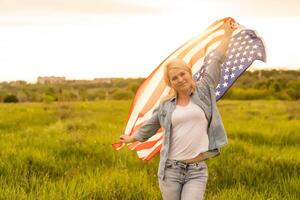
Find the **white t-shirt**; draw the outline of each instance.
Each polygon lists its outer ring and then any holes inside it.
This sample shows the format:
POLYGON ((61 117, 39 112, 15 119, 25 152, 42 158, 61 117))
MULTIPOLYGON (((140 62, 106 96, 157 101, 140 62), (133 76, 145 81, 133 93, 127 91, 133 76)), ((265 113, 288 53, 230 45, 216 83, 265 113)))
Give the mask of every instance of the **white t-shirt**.
POLYGON ((204 111, 190 100, 187 106, 183 106, 177 105, 172 115, 172 132, 170 140, 170 146, 169 159, 176 160, 183 160, 190 159, 196 157, 199 153, 204 152, 208 150, 209 141, 207 133, 207 129, 208 123, 207 119, 206 119, 204 111))

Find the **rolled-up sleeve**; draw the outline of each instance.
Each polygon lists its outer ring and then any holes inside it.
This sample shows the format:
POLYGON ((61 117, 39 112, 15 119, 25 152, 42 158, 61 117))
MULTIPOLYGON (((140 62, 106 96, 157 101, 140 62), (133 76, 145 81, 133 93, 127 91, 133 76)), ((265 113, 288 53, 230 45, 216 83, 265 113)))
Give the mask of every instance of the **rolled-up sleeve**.
POLYGON ((159 117, 158 114, 160 106, 159 106, 153 110, 152 117, 148 120, 146 121, 144 125, 142 125, 134 135, 134 139, 141 142, 145 141, 149 138, 154 135, 161 126, 159 121, 159 117))
POLYGON ((214 87, 216 87, 220 80, 221 74, 221 65, 224 61, 225 59, 225 55, 223 55, 217 51, 214 51, 212 57, 211 55, 210 62, 206 70, 205 76, 208 76, 210 80, 211 84, 213 84, 214 87))

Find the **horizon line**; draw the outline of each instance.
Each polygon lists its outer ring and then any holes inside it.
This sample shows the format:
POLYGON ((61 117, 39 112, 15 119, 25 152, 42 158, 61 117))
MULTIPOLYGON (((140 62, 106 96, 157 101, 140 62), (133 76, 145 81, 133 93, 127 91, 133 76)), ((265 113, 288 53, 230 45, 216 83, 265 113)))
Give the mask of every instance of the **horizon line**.
MULTIPOLYGON (((27 83, 37 83, 39 77, 54 77, 56 78, 61 77, 65 78, 65 81, 96 81, 96 79, 116 79, 121 78, 126 79, 135 78, 133 79, 142 78, 146 78, 149 76, 109 76, 101 77, 83 78, 73 78, 61 75, 57 76, 53 75, 42 76, 40 75, 36 77, 35 80, 23 79, 4 80, 1 80, 0 78, 0 83, 8 82, 6 83, 14 82, 23 81, 27 83)), ((247 70, 251 72, 258 71, 273 71, 271 70, 280 71, 300 71, 300 67, 295 69, 296 68, 289 68, 285 67, 279 68, 278 67, 274 68, 267 68, 263 69, 261 68, 257 68, 253 67, 255 68, 248 68, 247 70)))

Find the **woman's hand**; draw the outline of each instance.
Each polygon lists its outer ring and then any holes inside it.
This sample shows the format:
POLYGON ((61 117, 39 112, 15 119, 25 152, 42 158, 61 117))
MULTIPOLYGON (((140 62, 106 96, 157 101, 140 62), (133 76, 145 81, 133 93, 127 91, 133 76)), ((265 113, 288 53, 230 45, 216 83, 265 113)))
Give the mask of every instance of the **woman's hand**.
POLYGON ((224 32, 225 30, 224 36, 221 43, 217 48, 216 51, 220 53, 221 55, 225 55, 226 51, 227 51, 230 40, 231 37, 234 30, 237 29, 236 22, 231 18, 229 18, 225 21, 224 26, 224 32))
POLYGON ((225 36, 229 36, 230 37, 235 29, 237 29, 237 26, 235 21, 231 18, 229 18, 224 24, 224 26, 225 36))
POLYGON ((135 141, 132 134, 131 136, 128 135, 122 135, 119 137, 120 141, 120 142, 125 143, 130 143, 135 141))

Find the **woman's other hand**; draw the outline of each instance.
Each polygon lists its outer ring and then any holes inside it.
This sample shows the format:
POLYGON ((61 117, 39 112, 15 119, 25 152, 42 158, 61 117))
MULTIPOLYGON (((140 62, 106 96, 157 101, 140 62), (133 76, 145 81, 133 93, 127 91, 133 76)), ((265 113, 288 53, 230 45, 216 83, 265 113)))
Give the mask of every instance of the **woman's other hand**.
POLYGON ((125 143, 130 143, 135 141, 132 134, 131 136, 128 135, 122 135, 119 137, 120 141, 120 142, 125 143))

